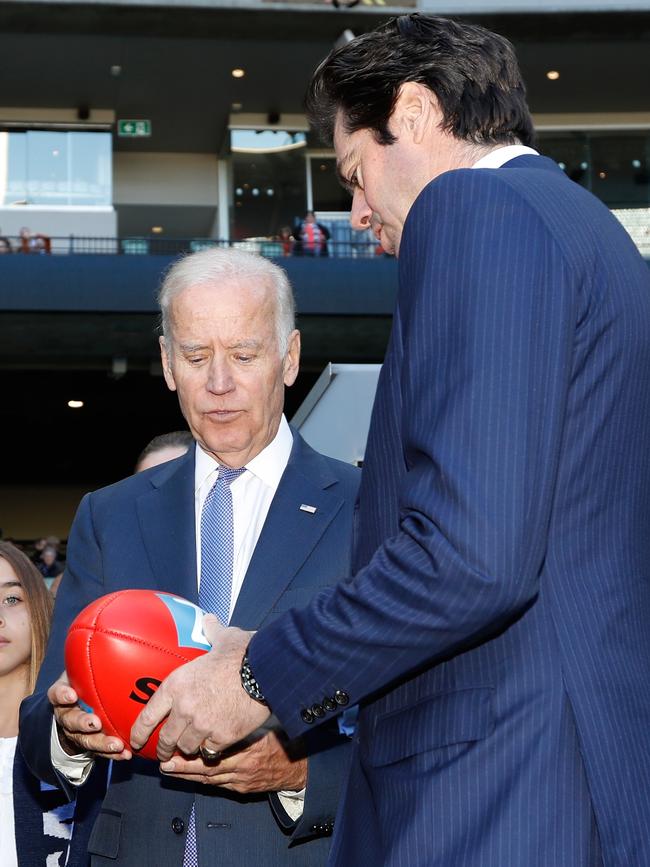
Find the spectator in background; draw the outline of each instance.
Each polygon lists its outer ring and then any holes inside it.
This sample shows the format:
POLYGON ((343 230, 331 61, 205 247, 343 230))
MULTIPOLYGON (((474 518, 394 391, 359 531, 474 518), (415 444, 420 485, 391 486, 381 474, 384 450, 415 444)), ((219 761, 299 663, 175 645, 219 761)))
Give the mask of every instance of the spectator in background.
POLYGON ((0 255, 5 254, 9 254, 13 252, 11 244, 9 240, 6 236, 0 235, 0 255))
POLYGON ((143 450, 138 458, 135 469, 136 473, 181 456, 186 453, 194 441, 192 435, 189 430, 179 430, 154 437, 143 450))
POLYGON ((53 535, 46 537, 41 537, 35 541, 33 545, 34 551, 30 558, 37 566, 41 561, 41 556, 44 549, 48 546, 53 547, 57 553, 57 559, 59 559, 58 555, 61 542, 59 538, 53 535))
POLYGON ((283 256, 290 256, 294 250, 295 240, 292 234, 291 226, 283 226, 280 230, 278 236, 278 240, 282 246, 282 252, 283 256))
POLYGON ((45 537, 41 537, 34 542, 34 551, 31 557, 32 562, 36 564, 41 563, 41 556, 43 551, 47 544, 47 541, 45 537))
POLYGON ((327 242, 330 237, 330 233, 326 226, 317 221, 314 211, 308 211, 305 216, 298 229, 295 236, 298 243, 295 248, 294 252, 298 255, 311 256, 328 256, 328 247, 327 242))
POLYGON ((22 227, 20 231, 20 252, 23 253, 49 254, 51 251, 51 241, 50 237, 42 233, 32 233, 28 227, 22 227))
MULTIPOLYGON (((57 551, 55 547, 51 545, 46 545, 41 553, 40 560, 36 565, 38 570, 45 579, 53 579, 63 572, 65 564, 58 559, 57 551)), ((50 580, 48 587, 51 583, 50 580)))
POLYGON ((11 542, 0 542, 0 642, 3 648, 0 663, 0 859, 3 867, 14 867, 49 863, 65 864, 70 836, 73 805, 67 803, 64 794, 43 784, 30 774, 16 748, 18 729, 19 706, 22 700, 33 691, 47 642, 53 603, 34 564, 11 542))

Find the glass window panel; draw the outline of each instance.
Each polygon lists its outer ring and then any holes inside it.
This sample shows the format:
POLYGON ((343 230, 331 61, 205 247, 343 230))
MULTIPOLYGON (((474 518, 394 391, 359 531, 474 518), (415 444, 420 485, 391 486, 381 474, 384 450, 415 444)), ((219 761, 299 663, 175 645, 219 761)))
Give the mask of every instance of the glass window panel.
POLYGON ((281 152, 254 155, 235 153, 232 158, 233 172, 234 204, 231 237, 236 240, 254 237, 272 238, 279 236, 283 227, 292 227, 304 217, 306 205, 306 179, 304 151, 299 149, 281 152))
POLYGON ((283 130, 262 129, 258 130, 238 129, 232 129, 230 136, 232 153, 271 153, 301 148, 306 146, 306 134, 302 132, 294 132, 283 130))
POLYGON ((99 132, 31 131, 3 133, 3 143, 0 149, 0 203, 7 205, 18 203, 53 205, 64 207, 70 205, 110 205, 112 201, 112 141, 110 133, 99 132))
POLYGON ((650 204, 650 134, 646 131, 587 131, 589 132, 539 133, 539 148, 546 155, 556 160, 571 178, 587 188, 611 208, 634 208, 650 204))
POLYGON ((590 189, 590 174, 591 170, 589 144, 587 134, 583 132, 563 132, 543 133, 538 134, 538 149, 545 155, 555 160, 570 178, 586 188, 590 189))
POLYGON ((647 205, 649 201, 648 168, 647 156, 648 152, 648 133, 593 133, 591 137, 591 149, 593 166, 592 179, 592 191, 611 208, 634 207, 647 205))
POLYGON ((29 204, 65 205, 69 204, 68 195, 69 157, 69 144, 66 132, 27 131, 26 135, 27 143, 27 196, 29 204))
POLYGON ((310 164, 313 202, 314 210, 319 211, 335 212, 342 211, 346 212, 350 210, 351 204, 351 196, 339 183, 336 172, 336 160, 332 157, 311 157, 310 164))
POLYGON ((69 132, 71 157, 70 164, 71 171, 70 182, 70 203, 77 205, 110 205, 112 200, 112 175, 111 171, 112 151, 111 135, 107 133, 91 134, 80 132, 69 132))
POLYGON ((16 203, 27 203, 27 143, 25 133, 7 133, 7 143, 5 160, 6 172, 6 187, 2 204, 9 205, 16 203))

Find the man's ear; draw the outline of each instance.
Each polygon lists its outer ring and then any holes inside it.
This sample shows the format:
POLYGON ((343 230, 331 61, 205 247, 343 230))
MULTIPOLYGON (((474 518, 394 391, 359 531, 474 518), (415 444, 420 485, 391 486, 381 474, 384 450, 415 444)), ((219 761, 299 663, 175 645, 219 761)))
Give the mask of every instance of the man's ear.
POLYGON ((176 386, 171 367, 170 354, 168 351, 165 337, 161 336, 159 338, 159 342, 161 353, 161 360, 164 377, 168 388, 172 391, 176 391, 176 386))
POLYGON ((289 337, 288 348, 283 363, 283 381, 286 386, 292 386, 298 376, 300 358, 301 344, 300 331, 294 330, 289 337))
POLYGON ((432 124, 437 128, 442 118, 438 101, 434 93, 426 86, 418 82, 405 82, 400 87, 391 119, 395 126, 395 131, 398 136, 408 135, 417 145, 423 141, 432 124))

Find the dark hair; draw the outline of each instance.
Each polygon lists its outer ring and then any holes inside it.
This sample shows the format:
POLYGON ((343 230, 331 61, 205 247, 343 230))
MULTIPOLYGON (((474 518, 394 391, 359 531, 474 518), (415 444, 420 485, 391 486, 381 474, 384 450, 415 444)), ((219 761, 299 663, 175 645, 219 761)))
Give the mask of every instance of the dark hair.
POLYGON ((10 542, 0 540, 0 558, 6 560, 13 570, 25 593, 26 603, 30 615, 31 627, 31 653, 29 677, 29 689, 31 693, 34 689, 38 672, 44 656, 48 638, 54 600, 45 585, 42 575, 26 555, 10 542))
POLYGON ((378 143, 388 145, 397 140, 388 127, 401 85, 407 82, 418 82, 429 88, 437 97, 443 117, 443 129, 455 137, 476 144, 530 144, 534 139, 532 119, 526 102, 525 89, 512 43, 506 39, 479 26, 442 18, 415 13, 396 18, 332 51, 314 72, 306 98, 306 110, 312 125, 328 144, 332 142, 337 112, 341 109, 344 126, 348 134, 364 128, 372 130, 378 143))
POLYGON ((187 430, 179 430, 155 436, 145 447, 140 454, 136 463, 136 470, 146 457, 152 453, 170 447, 185 447, 187 451, 194 441, 191 432, 187 430))

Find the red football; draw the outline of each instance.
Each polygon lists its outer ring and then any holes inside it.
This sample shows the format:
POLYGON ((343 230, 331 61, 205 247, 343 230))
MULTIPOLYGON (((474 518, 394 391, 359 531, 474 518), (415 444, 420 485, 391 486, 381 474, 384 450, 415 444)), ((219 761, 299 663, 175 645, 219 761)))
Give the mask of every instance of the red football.
MULTIPOLYGON (((203 611, 187 600, 166 592, 133 589, 115 592, 99 598, 82 610, 70 626, 65 645, 65 663, 69 681, 85 706, 101 718, 105 734, 119 736, 128 747, 131 728, 136 718, 164 678, 174 669, 208 651, 210 646, 202 631, 203 611)), ((159 725, 138 755, 156 760, 159 725)))

